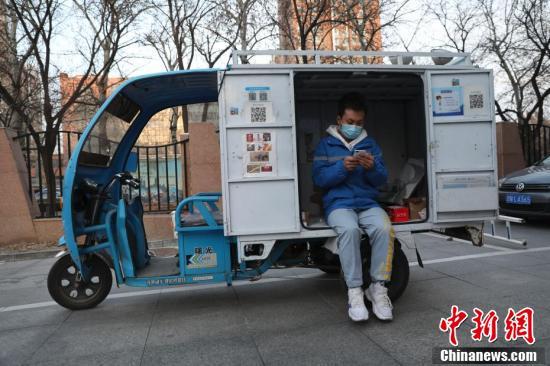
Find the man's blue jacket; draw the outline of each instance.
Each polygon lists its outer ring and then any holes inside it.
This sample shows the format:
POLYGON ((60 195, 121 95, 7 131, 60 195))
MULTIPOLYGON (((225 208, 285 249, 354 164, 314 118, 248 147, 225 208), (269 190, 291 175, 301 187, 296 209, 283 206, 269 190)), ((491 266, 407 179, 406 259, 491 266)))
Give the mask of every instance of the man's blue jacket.
POLYGON ((313 179, 315 184, 324 190, 323 199, 324 213, 326 218, 334 209, 342 208, 366 209, 379 206, 376 200, 379 193, 377 187, 384 185, 387 181, 388 174, 383 161, 381 149, 372 137, 367 136, 358 142, 350 149, 338 138, 334 136, 329 136, 322 139, 315 150, 313 168, 313 179), (343 162, 344 158, 353 155, 355 150, 365 150, 373 155, 375 159, 375 165, 368 171, 359 165, 353 171, 349 172, 345 169, 343 162))

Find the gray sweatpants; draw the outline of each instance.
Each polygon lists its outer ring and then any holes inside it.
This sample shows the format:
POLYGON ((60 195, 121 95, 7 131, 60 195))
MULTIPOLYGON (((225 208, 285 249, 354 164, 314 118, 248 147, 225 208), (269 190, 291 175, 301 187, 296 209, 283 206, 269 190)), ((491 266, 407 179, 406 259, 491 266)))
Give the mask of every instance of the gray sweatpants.
POLYGON ((364 229, 370 240, 371 248, 371 260, 370 275, 373 281, 388 281, 391 277, 395 232, 385 211, 379 206, 365 210, 343 209, 335 209, 328 215, 328 224, 338 233, 338 252, 346 283, 348 288, 359 287, 363 285, 362 267, 360 249, 360 240, 364 229))

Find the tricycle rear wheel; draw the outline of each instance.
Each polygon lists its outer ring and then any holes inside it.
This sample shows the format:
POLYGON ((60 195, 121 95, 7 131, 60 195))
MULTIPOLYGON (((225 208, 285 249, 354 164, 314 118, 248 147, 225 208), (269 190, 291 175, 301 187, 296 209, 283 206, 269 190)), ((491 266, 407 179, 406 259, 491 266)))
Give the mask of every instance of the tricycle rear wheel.
POLYGON ((89 270, 89 280, 85 281, 72 260, 71 256, 67 254, 61 257, 53 266, 49 272, 47 281, 49 294, 58 304, 72 310, 80 310, 92 308, 96 306, 104 300, 111 290, 112 282, 112 276, 109 266, 98 256, 92 255, 87 258, 85 264, 89 270))
MULTIPOLYGON (((396 301, 404 292, 408 284, 410 272, 408 260, 397 240, 395 242, 394 253, 392 263, 392 272, 390 280, 386 285, 388 289, 388 295, 392 301, 396 301)), ((371 247, 367 240, 366 246, 365 244, 362 249, 365 251, 363 255, 363 280, 365 289, 370 285, 371 281, 370 273, 371 251, 371 247)))
MULTIPOLYGON (((404 292, 408 284, 410 272, 408 260, 401 248, 400 244, 396 239, 395 243, 394 252, 392 263, 392 274, 390 280, 386 285, 388 289, 388 295, 392 301, 396 301, 404 292)), ((347 289, 345 282, 338 255, 334 254, 327 249, 321 248, 321 256, 319 260, 321 264, 317 265, 319 269, 326 273, 333 274, 340 273, 343 286, 347 289)), ((365 289, 370 285, 371 281, 370 273, 371 255, 371 246, 368 237, 364 237, 361 243, 362 268, 363 274, 363 285, 365 289)))

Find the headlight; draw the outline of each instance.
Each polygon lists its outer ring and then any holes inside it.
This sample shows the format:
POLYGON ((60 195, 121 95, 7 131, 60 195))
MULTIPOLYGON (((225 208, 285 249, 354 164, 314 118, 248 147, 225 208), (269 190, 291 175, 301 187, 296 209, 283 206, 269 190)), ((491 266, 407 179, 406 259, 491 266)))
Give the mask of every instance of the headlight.
POLYGON ((506 178, 502 178, 498 180, 498 188, 502 188, 502 184, 504 183, 505 179, 506 178))

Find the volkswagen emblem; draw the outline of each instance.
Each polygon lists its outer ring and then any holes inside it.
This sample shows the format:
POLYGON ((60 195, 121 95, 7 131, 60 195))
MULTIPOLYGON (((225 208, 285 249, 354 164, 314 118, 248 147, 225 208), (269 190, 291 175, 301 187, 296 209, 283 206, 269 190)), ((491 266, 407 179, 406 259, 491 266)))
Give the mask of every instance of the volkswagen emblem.
POLYGON ((524 190, 525 186, 525 184, 523 183, 518 183, 515 187, 516 191, 518 192, 522 192, 524 190))

